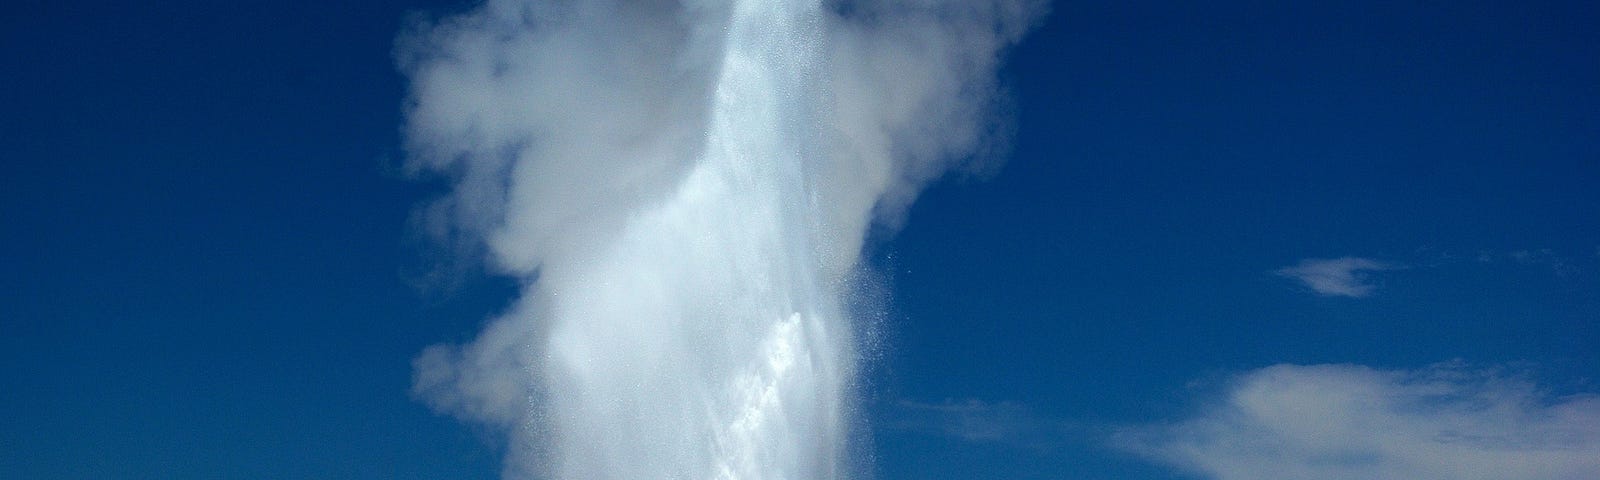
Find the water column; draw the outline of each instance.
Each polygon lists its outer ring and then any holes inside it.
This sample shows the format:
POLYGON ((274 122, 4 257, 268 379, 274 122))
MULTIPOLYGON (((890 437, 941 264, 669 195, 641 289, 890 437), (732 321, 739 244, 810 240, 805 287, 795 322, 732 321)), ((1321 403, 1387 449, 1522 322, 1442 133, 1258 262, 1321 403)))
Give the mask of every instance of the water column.
POLYGON ((821 7, 813 0, 740 0, 732 7, 719 71, 710 101, 703 154, 671 195, 630 215, 620 233, 590 259, 549 267, 540 280, 547 295, 552 322, 542 374, 548 387, 551 468, 562 479, 824 479, 842 476, 841 451, 845 443, 844 394, 850 372, 849 326, 841 312, 837 278, 824 278, 811 228, 818 208, 808 190, 807 161, 823 149, 807 143, 821 137, 813 109, 820 97, 821 7))

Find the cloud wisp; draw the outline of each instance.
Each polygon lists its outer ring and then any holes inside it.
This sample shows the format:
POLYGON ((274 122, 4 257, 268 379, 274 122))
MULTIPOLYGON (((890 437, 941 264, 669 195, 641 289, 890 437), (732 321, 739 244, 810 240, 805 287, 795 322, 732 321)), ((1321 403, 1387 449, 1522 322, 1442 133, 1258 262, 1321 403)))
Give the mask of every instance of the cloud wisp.
POLYGON ((1218 480, 1322 479, 1491 480, 1575 480, 1600 478, 1600 397, 1589 395, 1550 398, 1528 381, 1447 364, 1411 371, 1388 371, 1353 365, 1277 365, 1241 375, 1194 417, 1176 423, 1126 428, 1112 437, 1117 447, 1155 461, 1218 480))
POLYGON ((1375 291, 1376 286, 1370 283, 1368 272, 1392 270, 1400 268, 1391 264, 1361 257, 1343 257, 1331 259, 1304 259, 1295 265, 1274 270, 1274 274, 1297 281, 1319 295, 1358 298, 1369 296, 1375 291))
POLYGON ((972 399, 963 401, 948 400, 938 403, 930 403, 906 400, 897 402, 894 409, 881 423, 884 428, 946 437, 969 442, 1015 444, 1027 444, 1057 433, 1026 406, 1011 402, 988 402, 972 399))

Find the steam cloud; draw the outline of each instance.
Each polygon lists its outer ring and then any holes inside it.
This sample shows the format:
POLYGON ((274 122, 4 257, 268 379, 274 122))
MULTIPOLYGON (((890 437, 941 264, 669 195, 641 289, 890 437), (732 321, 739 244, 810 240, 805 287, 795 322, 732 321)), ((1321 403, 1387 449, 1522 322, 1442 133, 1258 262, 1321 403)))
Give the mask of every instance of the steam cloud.
POLYGON ((997 131, 995 74, 1001 53, 1030 27, 1043 11, 1042 0, 888 0, 849 2, 810 0, 561 1, 491 0, 472 11, 421 25, 401 40, 399 63, 412 82, 406 131, 413 169, 447 174, 455 188, 427 212, 432 233, 485 256, 496 271, 524 280, 521 297, 469 344, 429 346, 415 361, 414 393, 438 410, 502 429, 509 439, 506 478, 839 478, 849 475, 850 388, 856 370, 853 327, 844 306, 867 232, 875 223, 892 227, 925 183, 981 154, 997 131))

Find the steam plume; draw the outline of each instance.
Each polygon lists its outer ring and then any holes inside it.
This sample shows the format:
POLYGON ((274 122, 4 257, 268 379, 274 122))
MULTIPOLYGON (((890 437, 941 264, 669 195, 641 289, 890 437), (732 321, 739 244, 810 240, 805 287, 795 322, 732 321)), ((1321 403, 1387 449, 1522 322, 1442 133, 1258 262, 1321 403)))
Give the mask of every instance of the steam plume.
POLYGON ((926 182, 975 156, 993 136, 998 55, 1026 31, 1043 9, 1037 0, 824 2, 820 0, 550 1, 490 0, 472 11, 422 25, 401 40, 400 66, 413 82, 406 130, 413 169, 446 173, 454 182, 453 192, 430 209, 434 233, 482 252, 496 271, 524 280, 521 297, 469 344, 430 346, 415 360, 415 393, 435 408, 507 431, 509 443, 506 478, 641 479, 645 478, 816 479, 848 476, 849 386, 856 372, 852 323, 843 306, 866 234, 875 222, 892 226, 926 182))

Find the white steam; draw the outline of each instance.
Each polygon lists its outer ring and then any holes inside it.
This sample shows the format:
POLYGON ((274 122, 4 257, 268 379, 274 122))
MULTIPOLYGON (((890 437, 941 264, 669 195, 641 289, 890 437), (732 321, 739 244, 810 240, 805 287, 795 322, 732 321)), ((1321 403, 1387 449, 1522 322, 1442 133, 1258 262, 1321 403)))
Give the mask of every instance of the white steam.
POLYGON ((402 42, 401 67, 413 81, 407 128, 414 168, 450 174, 454 192, 432 208, 434 232, 466 245, 481 244, 496 270, 525 280, 522 297, 469 344, 431 346, 416 359, 415 393, 437 409, 503 429, 511 439, 505 473, 508 478, 641 479, 645 478, 816 479, 844 477, 855 356, 851 322, 843 306, 865 237, 873 221, 894 223, 922 185, 981 150, 993 134, 997 56, 1029 27, 1042 8, 1037 0, 931 1, 710 0, 597 2, 492 0, 471 12, 422 26, 402 42))

